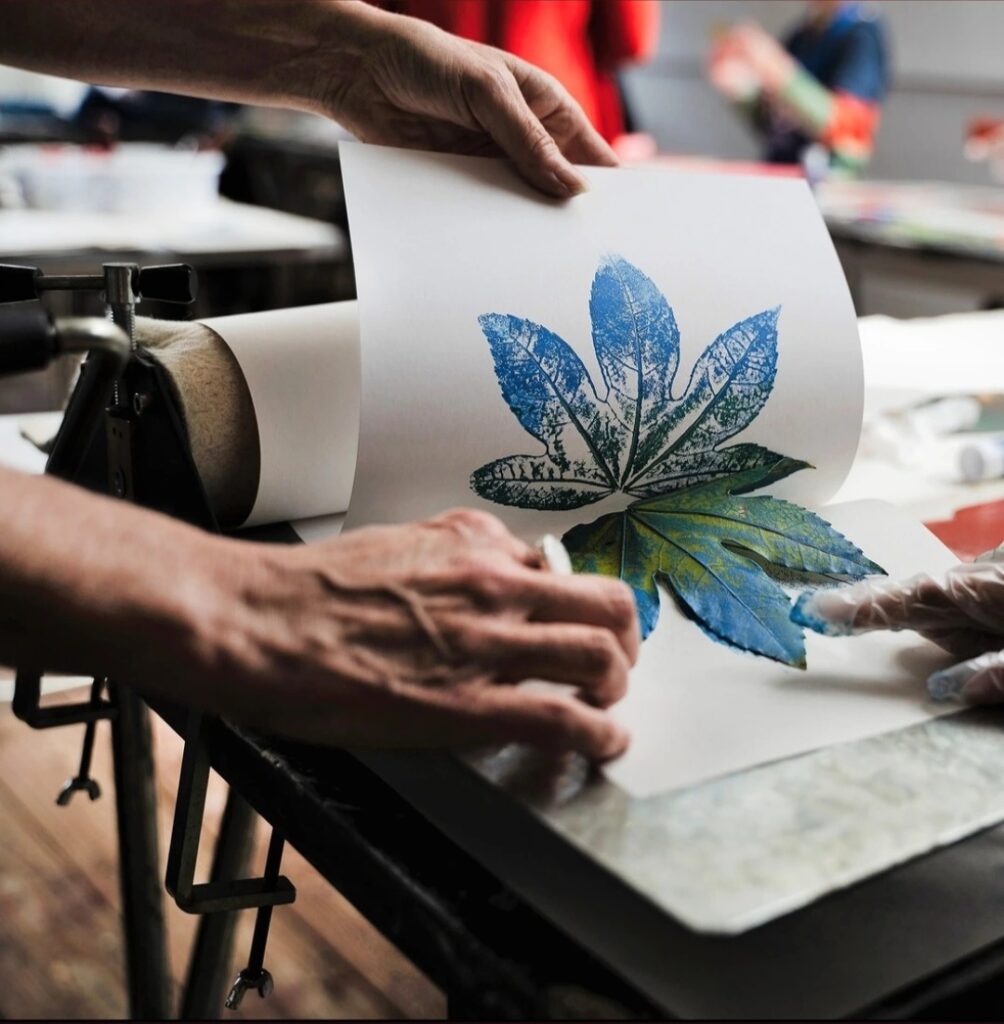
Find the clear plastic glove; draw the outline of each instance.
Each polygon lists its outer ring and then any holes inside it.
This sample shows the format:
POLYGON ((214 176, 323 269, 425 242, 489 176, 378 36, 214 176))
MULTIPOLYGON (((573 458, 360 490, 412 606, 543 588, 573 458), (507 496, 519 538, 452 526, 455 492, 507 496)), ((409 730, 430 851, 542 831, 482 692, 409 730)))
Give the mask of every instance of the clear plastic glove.
POLYGON ((848 586, 816 590, 801 595, 790 614, 795 622, 828 636, 848 636, 882 629, 895 630, 912 629, 962 659, 959 664, 933 674, 928 680, 928 691, 935 700, 955 699, 971 703, 1004 703, 1004 545, 973 563, 960 564, 939 578, 923 574, 899 583, 886 579, 864 581, 848 586))

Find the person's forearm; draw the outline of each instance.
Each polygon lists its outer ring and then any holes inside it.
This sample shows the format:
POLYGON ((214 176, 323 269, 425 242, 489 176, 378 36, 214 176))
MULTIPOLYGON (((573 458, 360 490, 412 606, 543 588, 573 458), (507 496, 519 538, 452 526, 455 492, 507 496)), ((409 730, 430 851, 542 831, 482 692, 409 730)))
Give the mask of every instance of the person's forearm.
POLYGON ((0 63, 100 84, 157 90, 325 113, 333 73, 365 50, 380 25, 395 17, 356 0, 86 0, 3 0, 0 63))
POLYGON ((778 94, 778 98, 787 113, 809 136, 818 140, 829 148, 837 164, 849 170, 857 170, 865 164, 870 156, 879 118, 878 105, 846 92, 828 90, 804 69, 797 67, 778 94))
POLYGON ((460 510, 421 523, 356 530, 344 538, 316 545, 266 545, 209 535, 163 516, 55 481, 0 469, 0 504, 6 516, 0 538, 0 664, 104 676, 255 727, 317 742, 357 745, 446 746, 517 740, 610 758, 623 750, 628 736, 602 709, 622 697, 640 641, 632 594, 619 580, 556 575, 542 570, 539 555, 486 514, 460 510), (581 688, 589 702, 498 685, 526 678, 547 678, 581 688))
MULTIPOLYGON (((217 546, 237 543, 214 538, 174 520, 47 478, 32 478, 0 468, 0 506, 4 511, 4 527, 0 534, 0 662, 11 666, 78 673, 108 674, 139 680, 170 650, 180 664, 209 653, 205 644, 217 614, 218 574, 228 572, 227 559, 217 558, 217 546)), ((185 680, 179 679, 177 697, 185 697, 185 680)))

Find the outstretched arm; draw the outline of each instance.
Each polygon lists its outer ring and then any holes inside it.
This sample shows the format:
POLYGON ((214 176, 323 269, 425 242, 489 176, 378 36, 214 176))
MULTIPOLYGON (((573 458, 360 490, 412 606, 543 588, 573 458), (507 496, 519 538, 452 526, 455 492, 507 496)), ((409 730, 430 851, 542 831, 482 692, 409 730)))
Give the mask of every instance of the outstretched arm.
POLYGON ((514 740, 606 758, 622 751, 628 737, 603 708, 622 697, 639 642, 632 595, 622 583, 597 577, 555 575, 542 567, 540 557, 490 516, 460 509, 420 523, 360 530, 320 545, 267 545, 212 536, 177 521, 46 478, 32 478, 0 468, 0 504, 4 509, 4 530, 0 532, 0 662, 21 667, 110 676, 131 685, 250 725, 314 742, 364 746, 449 747, 514 740), (533 677, 573 684, 584 698, 523 690, 510 684, 533 677))
POLYGON ((89 0, 4 0, 0 62, 101 84, 153 89, 307 111, 333 117, 365 141, 454 152, 506 154, 527 180, 548 194, 564 198, 583 190, 586 184, 571 162, 612 165, 617 159, 564 88, 548 74, 502 51, 461 40, 419 20, 388 13, 357 0, 89 0))

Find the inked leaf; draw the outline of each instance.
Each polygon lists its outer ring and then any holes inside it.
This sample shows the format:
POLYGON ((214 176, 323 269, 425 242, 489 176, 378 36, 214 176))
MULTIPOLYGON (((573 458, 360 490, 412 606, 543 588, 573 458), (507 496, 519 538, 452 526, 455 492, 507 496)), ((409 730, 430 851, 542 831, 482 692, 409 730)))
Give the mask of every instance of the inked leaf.
POLYGON ((731 645, 793 665, 804 666, 804 636, 800 627, 789 619, 790 601, 782 588, 764 571, 763 565, 853 580, 884 571, 820 517, 792 503, 766 496, 746 494, 808 466, 803 462, 782 458, 769 467, 760 467, 635 503, 627 509, 568 531, 563 539, 577 571, 597 572, 625 580, 635 592, 644 636, 652 631, 658 619, 657 580, 663 583, 706 631, 731 645))
POLYGON ((639 270, 619 256, 607 256, 603 261, 592 283, 589 303, 593 343, 603 379, 608 388, 607 401, 620 429, 616 466, 619 481, 623 482, 630 472, 640 443, 657 425, 671 399, 671 389, 679 361, 679 331, 672 310, 654 283, 639 270))

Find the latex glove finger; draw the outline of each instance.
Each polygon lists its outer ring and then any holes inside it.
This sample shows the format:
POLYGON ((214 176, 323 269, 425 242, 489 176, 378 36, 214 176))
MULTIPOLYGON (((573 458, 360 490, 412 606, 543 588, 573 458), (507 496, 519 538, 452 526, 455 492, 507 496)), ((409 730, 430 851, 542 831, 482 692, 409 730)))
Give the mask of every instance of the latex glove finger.
POLYGON ((992 651, 933 674, 928 680, 928 692, 934 700, 955 700, 975 704, 1004 703, 1004 651, 992 651))
POLYGON ((863 581, 846 587, 827 588, 802 594, 792 611, 792 620, 826 635, 851 635, 881 629, 912 629, 931 634, 949 635, 955 631, 978 632, 999 636, 1004 635, 1004 562, 959 565, 939 579, 925 574, 900 582, 884 579, 863 581))
POLYGON ((899 630, 909 628, 947 627, 950 620, 964 620, 964 616, 956 610, 942 588, 932 576, 920 575, 902 582, 885 579, 871 579, 845 586, 823 588, 801 594, 791 612, 792 621, 828 636, 848 636, 881 629, 899 630))

